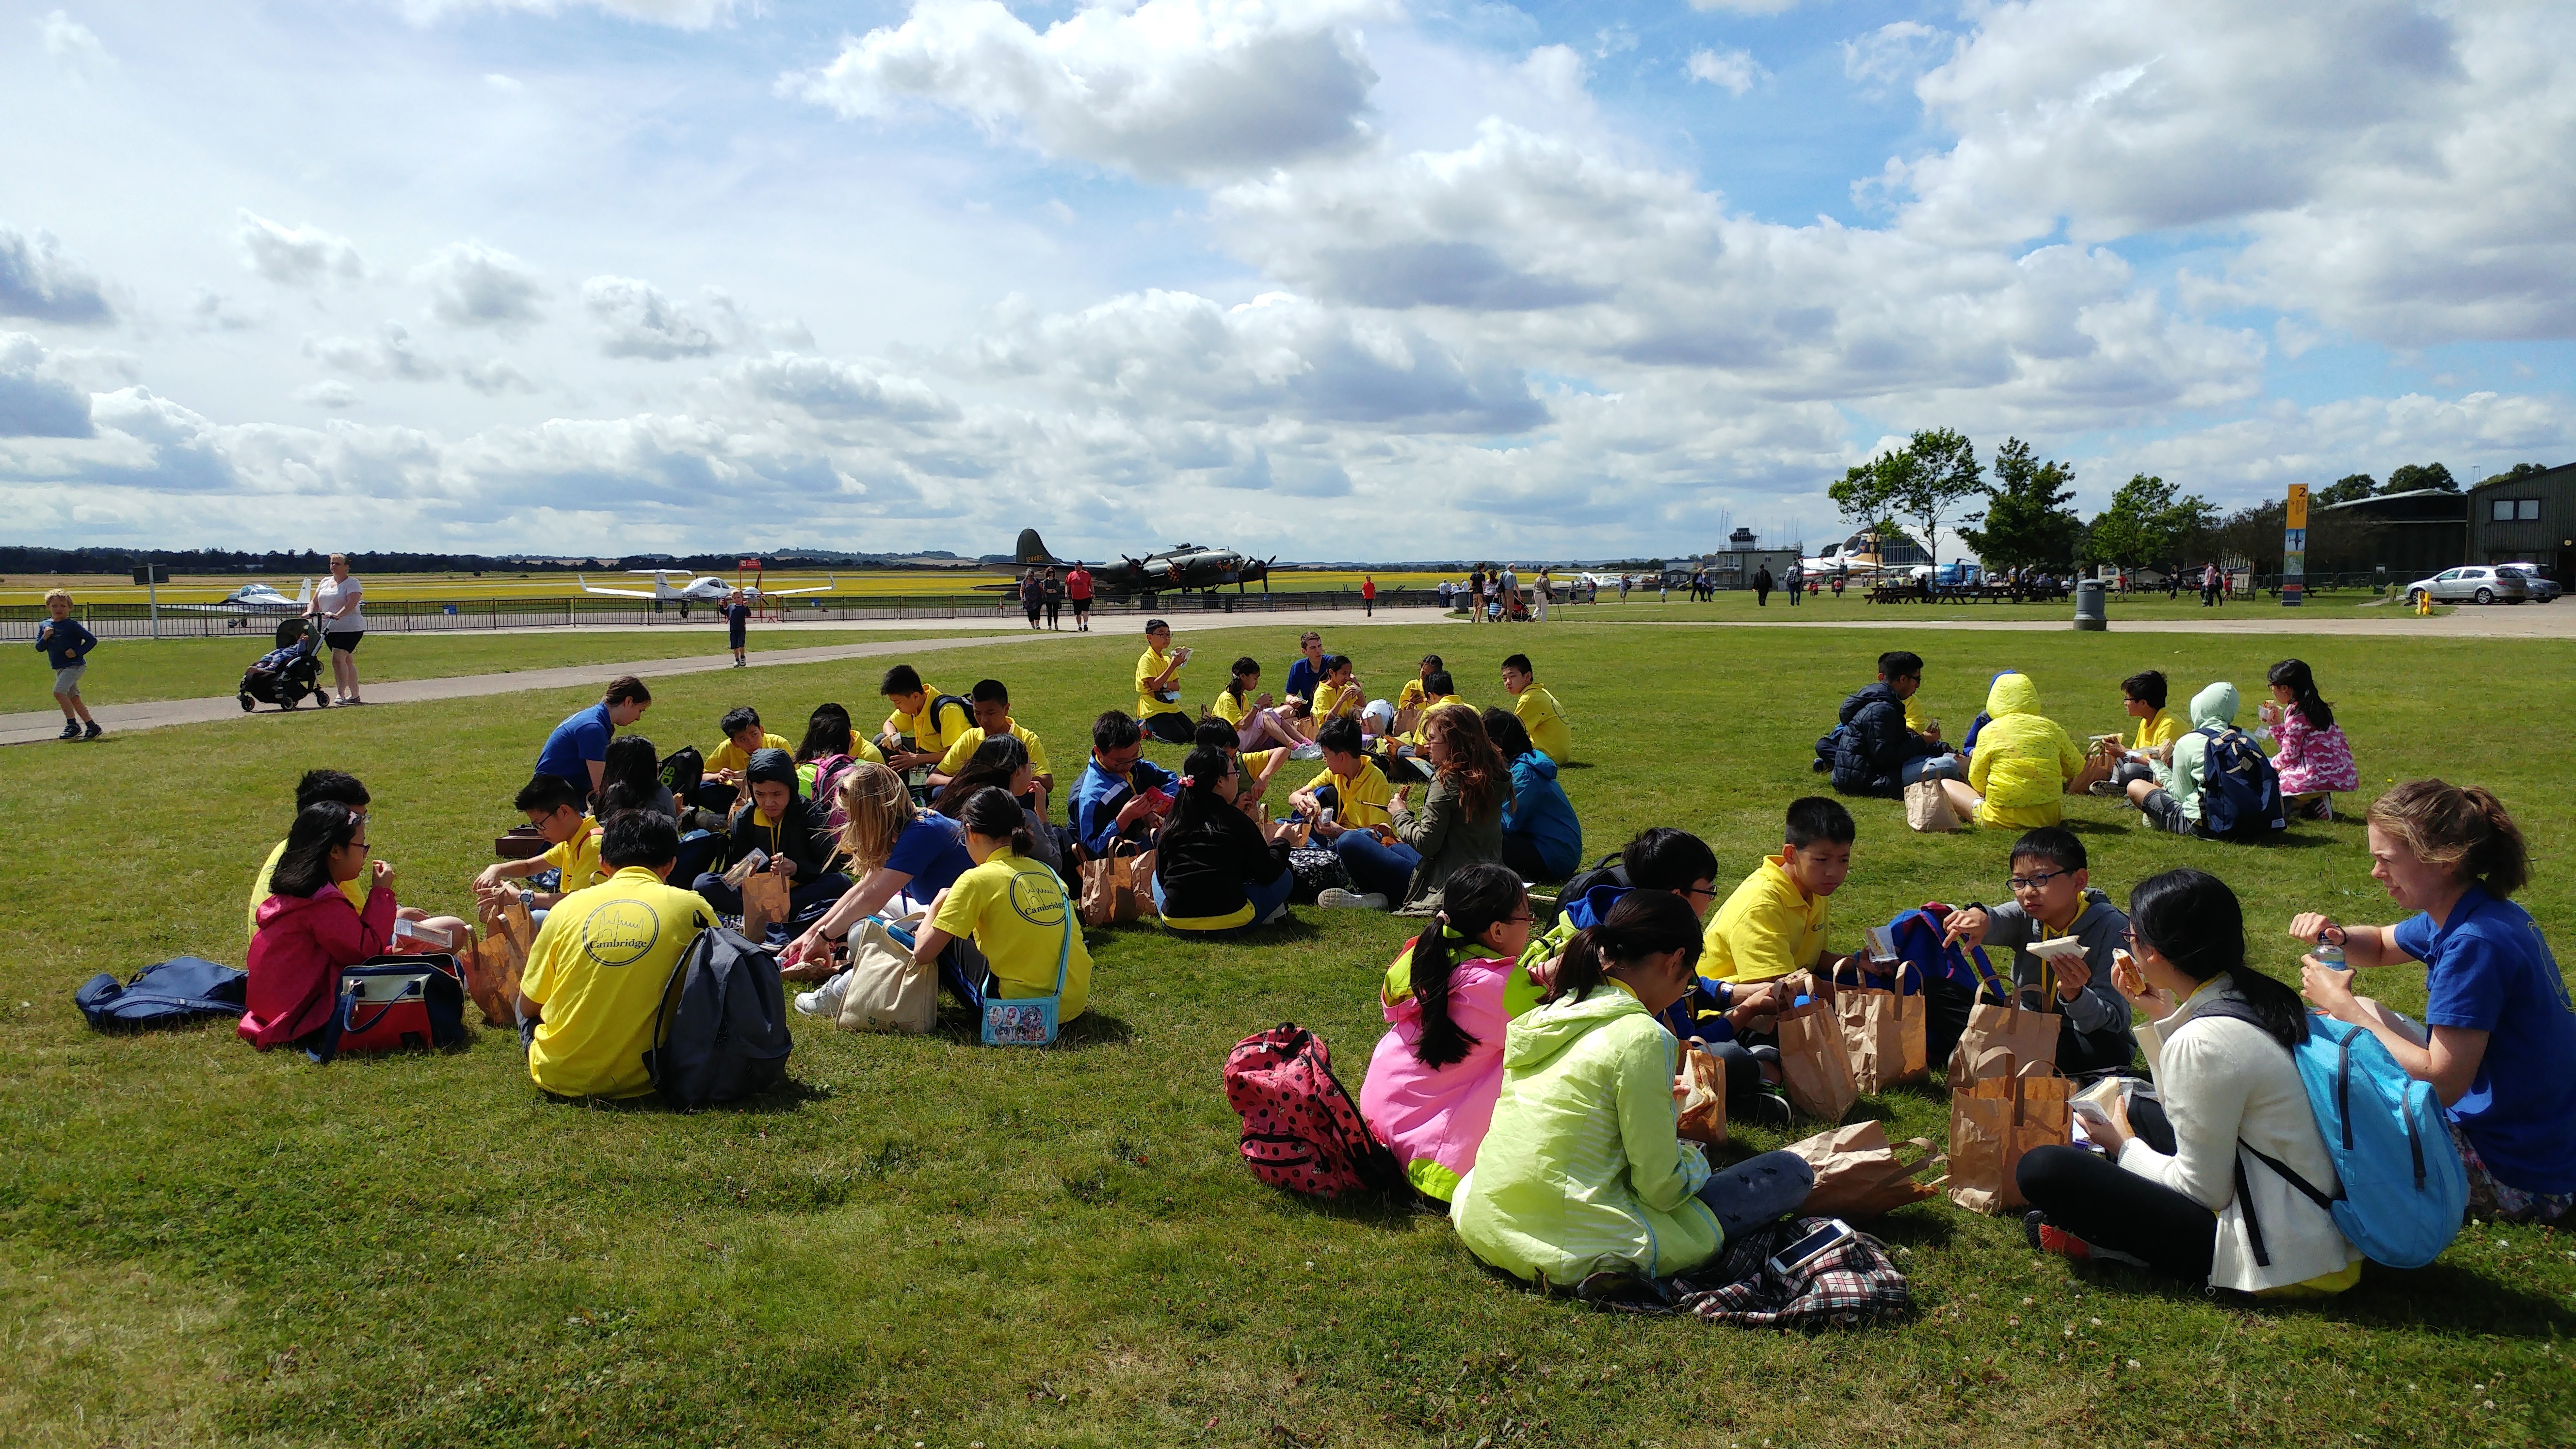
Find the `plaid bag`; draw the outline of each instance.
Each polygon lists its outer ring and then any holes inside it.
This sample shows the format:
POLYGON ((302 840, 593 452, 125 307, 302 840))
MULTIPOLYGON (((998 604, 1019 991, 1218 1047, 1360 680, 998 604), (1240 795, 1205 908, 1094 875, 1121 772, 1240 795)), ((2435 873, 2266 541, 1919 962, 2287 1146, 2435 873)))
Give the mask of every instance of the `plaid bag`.
POLYGON ((1767 1260, 1783 1247, 1826 1225, 1824 1217, 1801 1217, 1732 1239, 1709 1269, 1688 1275, 1697 1282, 1728 1279, 1724 1287, 1682 1293, 1674 1305, 1705 1320, 1745 1327, 1861 1327, 1877 1319, 1900 1315, 1910 1308, 1910 1287, 1881 1242, 1858 1232, 1783 1276, 1771 1270, 1767 1260))

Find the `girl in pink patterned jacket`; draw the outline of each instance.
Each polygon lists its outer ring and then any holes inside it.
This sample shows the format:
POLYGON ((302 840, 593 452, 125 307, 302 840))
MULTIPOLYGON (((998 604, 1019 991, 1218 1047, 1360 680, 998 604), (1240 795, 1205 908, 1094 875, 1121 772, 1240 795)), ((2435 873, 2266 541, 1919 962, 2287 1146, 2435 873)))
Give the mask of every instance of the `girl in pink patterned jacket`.
POLYGON ((2284 802, 2293 816, 2332 820, 2331 793, 2355 791, 2359 786, 2358 772, 2345 735, 2335 723, 2331 706, 2321 698, 2309 665, 2294 657, 2275 664, 2267 674, 2274 701, 2261 706, 2261 717, 2278 742, 2277 765, 2284 802))

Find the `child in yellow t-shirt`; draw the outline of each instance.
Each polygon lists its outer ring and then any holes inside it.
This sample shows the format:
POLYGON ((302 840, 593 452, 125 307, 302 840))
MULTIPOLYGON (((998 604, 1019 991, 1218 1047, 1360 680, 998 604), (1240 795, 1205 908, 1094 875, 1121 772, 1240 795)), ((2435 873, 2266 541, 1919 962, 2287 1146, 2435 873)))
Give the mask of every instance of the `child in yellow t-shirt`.
POLYGON ((705 760, 705 777, 727 784, 739 784, 750 755, 763 748, 790 749, 789 742, 783 737, 766 732, 755 708, 743 706, 731 710, 722 717, 719 728, 726 741, 705 760))
POLYGON ((975 863, 932 900, 929 923, 915 936, 915 962, 932 971, 952 941, 970 938, 991 973, 991 983, 971 982, 995 1000, 1059 997, 1058 1025, 1084 1014, 1092 965, 1060 877, 1028 855, 1034 849, 1022 808, 1001 789, 988 787, 969 796, 960 807, 967 853, 975 863))
POLYGON ((2121 681, 2126 716, 2136 721, 2134 738, 2094 749, 2096 759, 2109 755, 2112 762, 2108 778, 2091 786, 2091 794, 2110 796, 2124 795, 2130 782, 2151 780, 2163 785, 2169 775, 2174 745, 2188 729, 2188 722, 2167 708, 2169 689, 2166 676, 2159 670, 2146 670, 2121 681))
POLYGON ((1849 812, 1833 798, 1808 796, 1792 802, 1787 812, 1783 853, 1765 859, 1708 921, 1699 971, 1705 977, 1739 983, 1768 981, 1806 969, 1827 980, 1840 959, 1827 956, 1825 949, 1829 920, 1829 898, 1847 878, 1857 829, 1849 812))

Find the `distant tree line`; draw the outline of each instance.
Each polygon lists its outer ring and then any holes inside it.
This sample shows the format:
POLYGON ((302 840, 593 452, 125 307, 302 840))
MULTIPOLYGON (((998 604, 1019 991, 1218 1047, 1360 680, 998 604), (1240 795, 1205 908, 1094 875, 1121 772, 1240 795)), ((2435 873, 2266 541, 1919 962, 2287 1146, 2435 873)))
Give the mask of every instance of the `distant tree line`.
MULTIPOLYGON (((0 546, 0 574, 119 574, 148 563, 165 565, 172 575, 241 574, 321 574, 327 571, 328 553, 309 549, 302 551, 177 550, 92 547, 74 548, 0 546)), ((629 569, 665 569, 695 573, 731 573, 745 559, 763 556, 743 553, 598 557, 566 561, 471 554, 371 551, 347 553, 351 568, 357 575, 406 573, 541 574, 629 569)), ((771 569, 811 570, 813 563, 768 560, 771 569)))
MULTIPOLYGON (((2243 558, 2259 572, 2277 572, 2283 562, 2286 500, 2254 504, 2229 514, 2155 475, 2138 474, 2116 491, 2108 507, 2086 520, 2072 507, 2074 466, 2036 457, 2029 445, 2014 437, 1997 449, 1990 475, 1967 437, 1951 428, 1917 430, 1906 444, 1851 469, 1827 491, 1847 520, 1887 533, 1911 526, 1930 550, 1945 524, 1991 568, 2030 567, 2065 572, 2080 562, 2171 569, 2190 563, 2243 558)), ((2443 463, 2400 466, 2383 485, 2369 475, 2353 474, 2311 494, 2306 565, 2310 572, 2358 571, 2369 567, 2381 527, 2351 514, 2319 512, 2327 504, 2429 489, 2457 493, 2461 486, 2443 463)), ((2510 481, 2546 469, 2527 461, 2482 482, 2510 481)))

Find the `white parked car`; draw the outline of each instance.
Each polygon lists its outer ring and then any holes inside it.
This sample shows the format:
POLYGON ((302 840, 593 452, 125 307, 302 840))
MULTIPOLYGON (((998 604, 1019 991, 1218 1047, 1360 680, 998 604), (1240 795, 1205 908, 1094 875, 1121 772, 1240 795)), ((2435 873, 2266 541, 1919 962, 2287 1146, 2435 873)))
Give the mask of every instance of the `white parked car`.
POLYGON ((2426 596, 2436 602, 2523 603, 2530 597, 2527 577, 2510 566, 2472 566, 2456 567, 2408 585, 2403 596, 2411 604, 2426 596))

